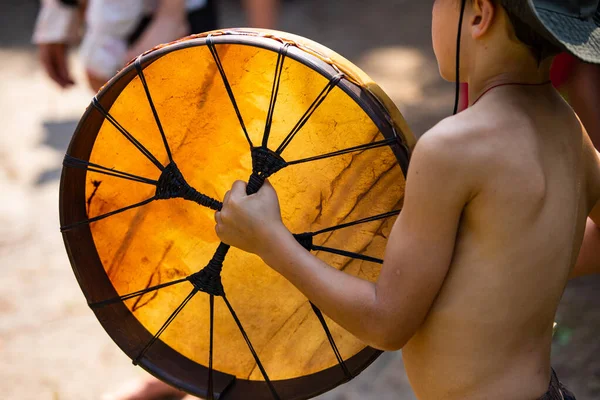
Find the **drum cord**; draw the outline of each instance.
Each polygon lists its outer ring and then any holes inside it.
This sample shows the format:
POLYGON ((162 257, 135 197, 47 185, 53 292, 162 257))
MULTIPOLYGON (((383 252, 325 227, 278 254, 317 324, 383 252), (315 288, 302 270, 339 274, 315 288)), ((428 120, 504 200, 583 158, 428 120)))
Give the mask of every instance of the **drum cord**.
POLYGON ((455 69, 456 67, 455 80, 456 78, 455 87, 455 100, 453 114, 455 116, 458 112, 459 103, 460 99, 460 55, 461 45, 462 27, 464 18, 464 14, 466 6, 466 0, 462 0, 461 4, 461 8, 458 26, 457 40, 456 51, 456 62, 455 69))

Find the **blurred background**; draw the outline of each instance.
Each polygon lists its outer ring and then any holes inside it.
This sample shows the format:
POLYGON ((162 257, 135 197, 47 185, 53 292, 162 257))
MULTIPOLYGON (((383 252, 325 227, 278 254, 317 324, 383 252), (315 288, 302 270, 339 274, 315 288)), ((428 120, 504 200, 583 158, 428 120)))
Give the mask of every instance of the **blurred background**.
MULTIPOLYGON (((35 0, 1 0, 0 5, 0 119, 3 129, 0 142, 0 399, 35 399, 100 399, 103 394, 145 374, 141 369, 134 367, 103 330, 87 306, 71 270, 59 231, 58 212, 58 188, 62 158, 77 123, 94 94, 86 82, 86 73, 76 48, 67 53, 74 85, 65 90, 48 78, 39 60, 37 48, 31 42, 40 2, 35 0)), ((453 104, 454 86, 440 80, 430 42, 431 2, 402 0, 291 0, 282 2, 274 27, 310 38, 335 50, 358 65, 382 86, 399 107, 415 134, 420 135, 442 118, 450 114, 453 104)), ((559 376, 581 400, 600 400, 600 277, 571 281, 557 317, 559 324, 553 347, 553 364, 559 376)), ((354 381, 320 397, 327 400, 388 399, 414 399, 404 372, 401 352, 385 354, 354 381)), ((219 27, 246 26, 249 18, 239 0, 217 0, 219 27)))

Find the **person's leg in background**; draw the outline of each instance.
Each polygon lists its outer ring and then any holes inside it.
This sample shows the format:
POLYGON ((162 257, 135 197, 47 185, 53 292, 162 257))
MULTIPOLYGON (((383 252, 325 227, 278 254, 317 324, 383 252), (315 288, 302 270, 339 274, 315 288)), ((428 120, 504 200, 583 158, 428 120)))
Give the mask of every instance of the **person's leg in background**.
POLYGON ((85 12, 85 32, 79 50, 79 56, 85 68, 89 85, 94 91, 98 91, 102 85, 106 82, 124 65, 127 52, 127 44, 125 38, 135 27, 143 13, 143 0, 135 0, 124 2, 117 0, 88 0, 85 12))
POLYGON ((127 51, 126 60, 132 59, 161 43, 167 43, 175 40, 187 35, 191 32, 187 17, 186 0, 160 0, 151 18, 145 17, 135 30, 136 35, 135 40, 131 40, 131 35, 128 40, 130 45, 127 51), (145 23, 144 19, 148 20, 145 23))
POLYGON ((249 26, 256 28, 272 29, 276 26, 279 6, 279 0, 243 0, 243 4, 246 10, 249 26))

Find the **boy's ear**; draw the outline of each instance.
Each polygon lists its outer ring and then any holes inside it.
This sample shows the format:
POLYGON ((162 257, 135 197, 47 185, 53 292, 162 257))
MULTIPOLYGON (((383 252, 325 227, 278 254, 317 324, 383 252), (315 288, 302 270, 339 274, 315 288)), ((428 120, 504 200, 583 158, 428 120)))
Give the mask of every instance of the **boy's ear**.
POLYGON ((471 34, 474 39, 478 39, 485 35, 491 28, 496 12, 496 6, 493 0, 473 0, 471 20, 471 34))

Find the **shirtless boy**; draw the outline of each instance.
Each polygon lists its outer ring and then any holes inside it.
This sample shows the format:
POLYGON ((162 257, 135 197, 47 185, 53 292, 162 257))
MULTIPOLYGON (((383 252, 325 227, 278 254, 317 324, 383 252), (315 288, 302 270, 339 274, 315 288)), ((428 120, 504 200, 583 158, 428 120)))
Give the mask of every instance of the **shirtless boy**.
MULTIPOLYGON (((390 236, 379 281, 370 283, 332 268, 302 248, 282 223, 276 193, 268 181, 256 195, 246 196, 244 182, 236 182, 224 200, 224 209, 215 215, 217 233, 224 242, 260 256, 270 266, 288 279, 327 315, 369 345, 384 350, 402 349, 408 377, 419 400, 452 400, 501 399, 524 400, 573 398, 551 371, 550 356, 553 320, 568 277, 600 271, 600 160, 577 116, 548 82, 552 56, 564 49, 585 60, 600 63, 600 1, 465 0, 461 39, 459 80, 469 84, 471 108, 444 120, 421 137, 413 154, 408 174, 404 207, 390 236), (568 42, 565 35, 577 38, 568 42)), ((433 44, 442 77, 455 80, 457 28, 462 5, 460 0, 436 0, 433 9, 433 44)))

